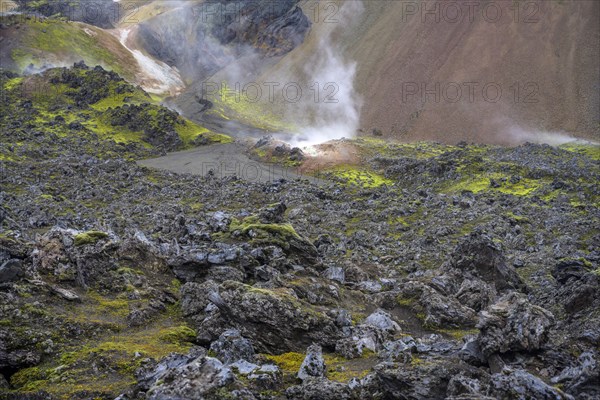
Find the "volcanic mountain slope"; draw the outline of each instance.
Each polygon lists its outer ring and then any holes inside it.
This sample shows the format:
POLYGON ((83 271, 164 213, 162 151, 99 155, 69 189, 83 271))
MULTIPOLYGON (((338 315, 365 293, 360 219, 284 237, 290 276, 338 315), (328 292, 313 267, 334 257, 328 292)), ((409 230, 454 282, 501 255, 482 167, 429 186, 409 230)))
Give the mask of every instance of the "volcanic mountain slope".
POLYGON ((82 60, 92 65, 101 65, 108 69, 116 71, 132 81, 135 80, 137 63, 131 53, 119 43, 119 39, 102 28, 79 22, 68 22, 56 19, 18 15, 3 16, 1 20, 0 33, 2 39, 0 67, 20 73, 25 71, 31 73, 51 67, 66 66, 82 60))
MULTIPOLYGON (((68 65, 81 59, 92 65, 101 64, 140 84, 172 95, 180 93, 185 83, 189 88, 172 103, 188 117, 226 130, 231 118, 271 132, 297 132, 323 121, 340 125, 336 137, 353 136, 359 128, 363 133, 378 133, 405 141, 421 139, 455 143, 461 140, 504 144, 528 141, 564 142, 570 135, 597 141, 600 136, 599 95, 600 33, 597 21, 600 17, 600 4, 594 0, 529 2, 487 1, 472 7, 469 2, 424 1, 420 2, 337 1, 320 4, 290 0, 275 2, 264 0, 257 2, 241 1, 143 2, 131 14, 121 10, 120 17, 107 25, 104 20, 86 21, 111 29, 107 30, 81 23, 38 24, 27 20, 16 26, 3 24, 2 66, 21 72, 32 62, 35 67, 68 65), (273 102, 263 89, 258 104, 226 95, 237 84, 275 82, 282 86, 297 81, 305 93, 301 102, 285 102, 279 90, 273 102), (336 107, 323 102, 329 80, 337 84, 336 107), (321 91, 316 104, 311 104, 311 87, 317 80, 321 91), (207 94, 206 80, 220 88, 207 94), (152 79, 171 82, 162 86, 152 79)), ((47 14, 55 9, 40 5, 38 10, 47 14)))
MULTIPOLYGON (((341 49, 347 62, 356 62, 355 92, 363 101, 359 127, 370 133, 374 129, 401 140, 427 139, 455 143, 461 140, 505 144, 540 139, 539 132, 563 132, 598 141, 600 134, 599 96, 600 66, 600 4, 596 1, 574 0, 529 2, 485 1, 470 9, 467 2, 424 1, 420 2, 362 1, 363 11, 353 16, 353 20, 341 18, 343 8, 354 2, 337 2, 340 7, 322 8, 317 14, 313 7, 305 6, 305 12, 313 21, 318 18, 311 33, 332 29, 330 25, 338 25, 343 34, 333 35, 332 46, 341 49), (496 100, 498 87, 503 93, 496 100)), ((306 41, 264 74, 264 80, 292 81, 303 74, 310 83, 312 66, 306 64, 323 34, 308 35, 306 41)))
MULTIPOLYGON (((253 182, 233 177, 181 175, 139 167, 134 160, 158 154, 182 120, 164 108, 142 102, 146 95, 110 72, 78 65, 69 69, 54 69, 28 77, 2 73, 0 130, 0 399, 230 399, 501 398, 596 399, 600 393, 598 375, 600 316, 599 191, 599 147, 587 145, 560 148, 531 144, 510 148, 481 145, 402 144, 370 139, 343 141, 344 147, 356 149, 355 165, 340 165, 324 174, 329 181, 317 187, 304 180, 253 182), (42 81, 59 96, 31 96, 26 87, 30 80, 42 81)), ((320 152, 335 151, 334 144, 319 147, 320 152)))
MULTIPOLYGON (((288 53, 303 41, 304 37, 310 26, 309 20, 297 6, 298 0, 286 0, 275 2, 264 0, 249 2, 240 1, 228 2, 220 0, 209 2, 195 1, 180 3, 180 6, 140 23, 137 33, 138 45, 154 57, 178 68, 189 82, 206 79, 238 59, 246 56, 260 58, 268 58, 288 53)), ((250 65, 246 65, 249 75, 253 72, 250 65)))

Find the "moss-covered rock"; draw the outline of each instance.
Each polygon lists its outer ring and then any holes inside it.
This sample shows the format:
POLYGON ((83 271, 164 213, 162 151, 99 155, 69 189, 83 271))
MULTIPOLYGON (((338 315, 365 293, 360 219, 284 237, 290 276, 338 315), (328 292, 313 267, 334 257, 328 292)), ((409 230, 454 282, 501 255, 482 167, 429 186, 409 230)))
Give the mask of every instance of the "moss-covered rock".
POLYGON ((81 246, 90 244, 94 244, 99 241, 108 237, 107 233, 99 231, 89 231, 85 232, 79 233, 74 236, 74 244, 77 246, 81 246))

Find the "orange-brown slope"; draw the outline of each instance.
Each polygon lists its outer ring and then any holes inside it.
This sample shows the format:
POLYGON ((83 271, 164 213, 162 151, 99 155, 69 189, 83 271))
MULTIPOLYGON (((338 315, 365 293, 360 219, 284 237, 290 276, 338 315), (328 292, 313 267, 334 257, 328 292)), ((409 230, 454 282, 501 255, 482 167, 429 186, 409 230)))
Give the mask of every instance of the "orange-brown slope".
MULTIPOLYGON (((364 98, 361 120, 362 127, 368 130, 378 128, 385 134, 405 139, 426 139, 453 142, 460 140, 500 143, 511 143, 527 137, 510 135, 520 128, 526 131, 563 131, 577 136, 599 140, 599 39, 600 1, 529 1, 540 9, 527 8, 523 2, 496 1, 485 9, 487 2, 480 2, 479 13, 475 9, 473 23, 466 17, 455 23, 444 21, 454 17, 453 10, 444 8, 444 2, 426 2, 428 11, 439 6, 439 22, 435 21, 435 15, 428 15, 424 22, 422 13, 406 17, 406 2, 366 2, 363 18, 367 26, 360 35, 354 35, 348 51, 349 57, 358 61, 357 88, 364 98), (495 86, 489 86, 486 100, 483 89, 486 84, 494 84, 502 89, 502 97, 495 103, 495 86), (502 19, 493 23, 495 6, 502 10, 502 19), (440 84, 438 100, 433 92, 426 97, 424 89, 436 91, 436 83, 440 84), (516 19, 514 5, 519 7, 520 15, 516 19), (462 91, 461 97, 457 97, 459 85, 462 91), (468 85, 474 88, 472 98, 468 85)), ((458 3, 466 13, 468 8, 463 1, 458 3)))

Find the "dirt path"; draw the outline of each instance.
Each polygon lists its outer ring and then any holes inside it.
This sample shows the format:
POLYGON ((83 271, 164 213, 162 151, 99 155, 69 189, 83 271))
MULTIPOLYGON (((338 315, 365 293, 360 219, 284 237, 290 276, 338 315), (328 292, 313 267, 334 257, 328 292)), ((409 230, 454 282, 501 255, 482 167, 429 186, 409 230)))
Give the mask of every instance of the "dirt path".
POLYGON ((294 168, 289 168, 279 165, 263 163, 252 159, 245 154, 247 146, 239 142, 206 146, 184 151, 171 153, 163 157, 139 161, 138 164, 147 167, 171 171, 177 173, 184 173, 205 176, 211 173, 218 177, 234 176, 252 182, 273 182, 283 179, 287 180, 306 179, 313 183, 322 184, 326 181, 307 175, 303 175, 294 168))

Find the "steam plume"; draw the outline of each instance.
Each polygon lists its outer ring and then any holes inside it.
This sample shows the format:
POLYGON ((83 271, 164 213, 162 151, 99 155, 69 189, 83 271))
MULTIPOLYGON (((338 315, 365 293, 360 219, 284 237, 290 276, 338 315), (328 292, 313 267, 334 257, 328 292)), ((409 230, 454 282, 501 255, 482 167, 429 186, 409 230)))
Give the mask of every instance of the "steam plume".
POLYGON ((306 82, 316 82, 319 86, 319 94, 318 99, 304 97, 300 108, 302 115, 299 123, 308 116, 312 117, 310 123, 300 129, 299 133, 291 138, 291 144, 299 146, 307 146, 345 137, 353 137, 358 129, 360 110, 362 101, 354 89, 354 80, 356 72, 356 62, 347 61, 342 53, 340 46, 336 44, 334 37, 339 29, 351 29, 364 9, 362 0, 343 2, 337 17, 337 22, 328 27, 320 40, 316 51, 306 63, 304 68, 304 72, 308 78, 306 82))

